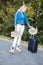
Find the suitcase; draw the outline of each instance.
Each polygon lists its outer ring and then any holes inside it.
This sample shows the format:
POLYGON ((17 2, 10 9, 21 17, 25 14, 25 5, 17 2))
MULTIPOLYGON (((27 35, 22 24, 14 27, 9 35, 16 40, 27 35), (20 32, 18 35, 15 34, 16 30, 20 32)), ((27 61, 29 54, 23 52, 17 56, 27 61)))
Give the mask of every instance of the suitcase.
POLYGON ((28 51, 32 51, 30 52, 35 53, 37 52, 38 44, 38 39, 35 38, 37 37, 33 37, 33 36, 29 38, 28 49, 28 51))

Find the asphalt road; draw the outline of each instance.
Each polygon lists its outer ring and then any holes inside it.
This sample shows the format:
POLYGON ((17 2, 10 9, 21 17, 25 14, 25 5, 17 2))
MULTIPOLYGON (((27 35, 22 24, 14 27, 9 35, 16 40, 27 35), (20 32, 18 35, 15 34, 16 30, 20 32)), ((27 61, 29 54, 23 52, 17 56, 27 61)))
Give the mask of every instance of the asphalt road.
POLYGON ((0 39, 0 65, 43 65, 43 49, 38 49, 37 53, 31 53, 31 52, 27 50, 27 45, 21 45, 22 52, 21 53, 17 52, 16 52, 13 54, 8 53, 10 46, 12 45, 12 41, 11 40, 7 41, 7 40, 0 39))

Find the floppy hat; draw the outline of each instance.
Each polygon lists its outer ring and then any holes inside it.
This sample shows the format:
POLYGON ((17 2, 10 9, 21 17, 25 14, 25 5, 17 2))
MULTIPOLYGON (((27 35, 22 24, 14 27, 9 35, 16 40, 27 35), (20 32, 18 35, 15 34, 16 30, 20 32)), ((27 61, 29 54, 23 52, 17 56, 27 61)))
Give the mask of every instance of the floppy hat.
POLYGON ((29 33, 32 35, 36 35, 38 31, 37 28, 36 26, 36 28, 32 27, 29 29, 29 33))

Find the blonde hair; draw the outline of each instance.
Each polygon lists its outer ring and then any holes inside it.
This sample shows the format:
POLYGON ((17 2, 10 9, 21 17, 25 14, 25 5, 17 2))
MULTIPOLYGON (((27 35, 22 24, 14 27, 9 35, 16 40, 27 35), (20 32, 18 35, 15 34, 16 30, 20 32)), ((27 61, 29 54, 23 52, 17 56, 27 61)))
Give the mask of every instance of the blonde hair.
POLYGON ((16 11, 21 11, 22 9, 27 8, 26 5, 24 5, 20 7, 21 8, 16 11))

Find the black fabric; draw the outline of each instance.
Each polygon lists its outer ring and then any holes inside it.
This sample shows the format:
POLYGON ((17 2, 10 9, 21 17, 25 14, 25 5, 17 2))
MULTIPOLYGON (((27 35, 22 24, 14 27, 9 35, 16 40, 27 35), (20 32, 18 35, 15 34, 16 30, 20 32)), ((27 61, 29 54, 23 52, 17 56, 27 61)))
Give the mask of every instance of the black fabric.
POLYGON ((11 48, 14 49, 14 47, 11 48))
POLYGON ((37 39, 34 37, 30 37, 29 40, 28 47, 28 51, 31 51, 33 53, 37 52, 38 44, 38 39, 37 39))

